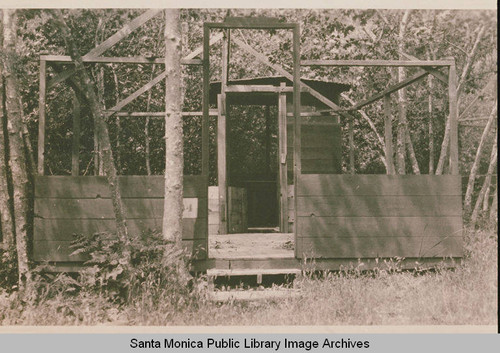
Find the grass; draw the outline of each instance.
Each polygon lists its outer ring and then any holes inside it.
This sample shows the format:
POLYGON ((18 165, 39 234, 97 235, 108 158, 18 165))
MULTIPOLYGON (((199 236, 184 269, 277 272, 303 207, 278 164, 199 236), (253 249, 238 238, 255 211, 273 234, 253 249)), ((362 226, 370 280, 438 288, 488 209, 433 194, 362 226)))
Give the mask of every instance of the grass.
POLYGON ((127 304, 110 301, 106 295, 82 290, 78 293, 68 292, 71 279, 65 276, 57 276, 47 287, 21 299, 16 293, 8 294, 0 289, 0 325, 92 325, 101 324, 124 325, 492 325, 497 323, 497 257, 498 235, 492 231, 466 231, 464 236, 465 258, 454 270, 442 269, 424 272, 387 271, 381 270, 365 274, 358 271, 330 274, 323 278, 303 277, 295 280, 294 287, 299 288, 303 294, 300 298, 290 298, 249 302, 237 302, 215 303, 208 300, 206 282, 200 279, 195 282, 193 293, 189 296, 179 296, 172 300, 172 292, 155 291, 154 296, 147 288, 127 304))

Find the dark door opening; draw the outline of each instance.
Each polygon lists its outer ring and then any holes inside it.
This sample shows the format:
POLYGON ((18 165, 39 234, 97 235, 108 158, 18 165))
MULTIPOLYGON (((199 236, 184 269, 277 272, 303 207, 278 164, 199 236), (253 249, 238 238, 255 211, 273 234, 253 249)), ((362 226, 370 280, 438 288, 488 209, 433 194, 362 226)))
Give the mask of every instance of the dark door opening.
POLYGON ((250 105, 246 106, 230 106, 227 117, 227 152, 228 188, 242 188, 245 196, 240 202, 246 203, 242 208, 228 200, 228 231, 233 234, 237 228, 231 225, 239 218, 245 217, 248 232, 262 232, 279 231, 279 222, 280 208, 278 192, 279 188, 278 171, 278 116, 276 107, 267 105, 263 106, 250 105), (246 214, 239 215, 233 210, 242 209, 246 214))

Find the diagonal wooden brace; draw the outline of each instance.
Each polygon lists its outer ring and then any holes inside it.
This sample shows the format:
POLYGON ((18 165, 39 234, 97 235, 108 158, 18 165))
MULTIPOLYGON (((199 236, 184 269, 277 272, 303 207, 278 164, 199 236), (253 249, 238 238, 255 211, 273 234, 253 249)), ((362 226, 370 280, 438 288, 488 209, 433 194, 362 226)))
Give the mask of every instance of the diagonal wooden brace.
MULTIPOLYGON (((449 80, 447 74, 443 73, 437 69, 429 67, 420 67, 424 70, 428 72, 435 77, 445 84, 447 85, 449 80)), ((402 52, 399 53, 410 60, 419 61, 419 59, 418 58, 406 53, 402 52)))
MULTIPOLYGON (((252 54, 257 60, 273 69, 285 77, 293 82, 293 75, 278 65, 271 63, 266 56, 260 53, 247 44, 243 42, 237 38, 233 38, 233 40, 237 45, 250 54, 252 54)), ((336 104, 324 96, 302 81, 301 82, 301 86, 302 90, 307 92, 332 109, 332 111, 336 112, 345 118, 354 120, 354 117, 348 113, 344 112, 344 109, 340 107, 336 104)))
MULTIPOLYGON (((86 59, 100 55, 117 43, 128 36, 131 33, 141 26, 146 22, 157 15, 163 10, 159 9, 152 9, 145 12, 128 23, 126 24, 118 31, 113 35, 83 56, 82 59, 86 59)), ((74 69, 70 69, 55 76, 52 80, 48 82, 47 87, 49 88, 53 86, 57 83, 62 82, 72 75, 74 73, 74 69)))

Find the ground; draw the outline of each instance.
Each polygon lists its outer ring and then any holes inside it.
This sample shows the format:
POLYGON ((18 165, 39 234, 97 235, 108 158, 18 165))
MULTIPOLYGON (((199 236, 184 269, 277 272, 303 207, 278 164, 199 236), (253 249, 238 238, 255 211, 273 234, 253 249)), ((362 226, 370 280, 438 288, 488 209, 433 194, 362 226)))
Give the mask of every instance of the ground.
POLYGON ((399 270, 396 262, 369 273, 356 271, 333 273, 321 278, 306 276, 297 278, 292 287, 301 293, 299 297, 237 302, 214 302, 208 299, 206 282, 203 277, 195 281, 195 291, 188 295, 174 292, 168 286, 161 288, 152 284, 127 304, 120 304, 109 298, 109 293, 83 291, 76 293, 66 291, 71 280, 63 277, 39 289, 38 293, 22 298, 0 289, 0 325, 191 325, 354 325, 497 325, 498 284, 497 259, 498 236, 496 231, 465 231, 465 257, 451 270, 443 268, 424 272, 399 270))

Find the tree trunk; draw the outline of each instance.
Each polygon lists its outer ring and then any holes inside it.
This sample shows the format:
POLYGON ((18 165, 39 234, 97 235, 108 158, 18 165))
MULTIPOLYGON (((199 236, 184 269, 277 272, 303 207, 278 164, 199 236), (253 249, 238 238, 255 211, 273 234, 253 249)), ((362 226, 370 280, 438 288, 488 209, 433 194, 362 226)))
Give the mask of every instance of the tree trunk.
POLYGON ((479 145, 476 154, 475 159, 471 168, 466 191, 464 202, 464 211, 467 215, 471 211, 472 199, 477 171, 479 166, 483 148, 490 130, 493 121, 496 117, 497 113, 497 101, 495 100, 493 108, 491 112, 487 123, 483 131, 479 145))
MULTIPOLYGON (((116 115, 116 154, 115 159, 116 167, 118 171, 118 174, 120 174, 121 168, 121 145, 120 141, 121 137, 121 124, 120 117, 116 115)), ((115 68, 113 65, 112 70, 115 86, 115 101, 117 105, 120 101, 120 96, 121 98, 119 87, 119 81, 116 72, 115 68)))
POLYGON ((496 139, 492 149, 488 169, 483 185, 477 198, 475 206, 473 212, 471 216, 471 226, 474 228, 477 222, 478 216, 479 218, 479 213, 482 207, 483 200, 485 200, 486 191, 490 186, 491 177, 493 173, 496 166, 497 160, 497 142, 496 139))
MULTIPOLYGON (((432 75, 428 75, 428 87, 429 91, 428 98, 428 137, 429 159, 428 174, 434 174, 434 163, 435 165, 434 156, 434 128, 433 123, 434 125, 433 118, 433 97, 434 79, 432 75)), ((427 59, 429 60, 434 59, 434 51, 431 46, 428 47, 431 53, 427 52, 427 59)))
MULTIPOLYGON (((12 220, 11 205, 9 204, 8 179, 7 161, 8 153, 7 135, 3 135, 7 128, 4 100, 4 93, 2 64, 0 62, 0 220, 2 236, 2 241, 9 249, 14 243, 14 226, 12 220)), ((0 48, 3 48, 3 30, 2 32, 3 23, 2 19, 3 15, 2 9, 0 12, 0 48)))
POLYGON ((89 108, 96 123, 97 135, 99 142, 102 147, 100 151, 103 164, 103 168, 109 184, 116 224, 118 239, 126 246, 123 255, 123 260, 128 264, 130 260, 130 256, 128 232, 126 222, 124 215, 116 168, 114 162, 107 125, 103 113, 103 109, 94 90, 95 85, 93 84, 87 71, 84 66, 81 56, 72 38, 70 30, 67 25, 60 10, 53 10, 54 15, 71 57, 74 63, 76 71, 75 80, 81 88, 88 103, 89 108))
MULTIPOLYGON (((406 89, 404 88, 398 91, 398 113, 399 117, 397 131, 397 145, 396 162, 398 174, 406 174, 405 158, 407 135, 406 106, 406 89)), ((406 30, 411 10, 406 10, 401 20, 399 29, 398 46, 399 53, 404 53, 404 42, 406 30)), ((398 78, 399 82, 403 81, 406 77, 405 67, 398 67, 398 78)), ((399 54, 400 60, 404 60, 403 54, 399 54)))
POLYGON ((409 157, 412 167, 412 169, 415 175, 420 175, 420 171, 417 159, 415 154, 411 137, 408 127, 406 129, 406 143, 408 147, 408 153, 409 157))
POLYGON ((495 190, 494 196, 491 207, 490 212, 489 219, 492 224, 496 222, 497 222, 497 217, 498 217, 497 213, 498 205, 498 178, 497 180, 497 184, 495 190))
POLYGON ((180 244, 182 238, 183 189, 183 136, 181 110, 182 100, 181 66, 180 62, 181 58, 181 44, 180 13, 178 9, 170 9, 165 11, 165 68, 167 72, 166 81, 165 104, 165 162, 165 190, 163 224, 163 237, 167 240, 180 244))
MULTIPOLYGON (((472 66, 473 60, 477 51, 478 46, 481 40, 484 33, 484 27, 481 27, 479 31, 471 51, 467 54, 467 58, 459 82, 457 86, 457 100, 459 102, 462 88, 467 78, 469 72, 472 66)), ((441 148, 440 155, 436 169, 436 175, 439 175, 443 173, 444 165, 447 158, 449 143, 450 123, 450 119, 449 114, 446 118, 445 127, 445 132, 442 143, 441 148)))
POLYGON ((4 53, 2 62, 5 81, 5 104, 7 115, 7 120, 9 152, 9 163, 12 176, 13 186, 13 192, 14 218, 19 279, 19 287, 22 291, 29 282, 30 278, 28 252, 28 236, 27 232, 29 207, 28 200, 28 179, 26 159, 23 136, 23 125, 22 114, 15 72, 14 63, 16 43, 17 17, 14 10, 4 10, 3 17, 3 34, 4 38, 3 49, 4 53))

